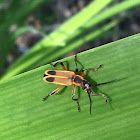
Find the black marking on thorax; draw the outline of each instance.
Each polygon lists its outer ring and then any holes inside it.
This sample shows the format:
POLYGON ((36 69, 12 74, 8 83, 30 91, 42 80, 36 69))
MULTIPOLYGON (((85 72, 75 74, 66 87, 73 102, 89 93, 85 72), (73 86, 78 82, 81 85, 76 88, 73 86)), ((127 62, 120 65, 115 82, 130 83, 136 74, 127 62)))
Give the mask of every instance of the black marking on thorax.
POLYGON ((82 79, 76 76, 74 79, 74 82, 79 83, 83 82, 82 81, 82 79))
POLYGON ((49 77, 45 79, 47 80, 45 81, 52 82, 53 82, 55 78, 53 77, 49 77))
POLYGON ((49 73, 48 74, 52 75, 56 75, 56 71, 51 70, 47 72, 49 73))

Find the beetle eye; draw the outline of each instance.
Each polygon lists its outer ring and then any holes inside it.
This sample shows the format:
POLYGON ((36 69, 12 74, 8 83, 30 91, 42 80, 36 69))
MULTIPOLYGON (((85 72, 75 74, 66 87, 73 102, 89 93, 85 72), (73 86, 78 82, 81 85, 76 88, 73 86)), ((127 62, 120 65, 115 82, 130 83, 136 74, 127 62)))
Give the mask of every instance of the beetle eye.
POLYGON ((85 84, 85 87, 88 88, 89 88, 89 84, 85 84))
POLYGON ((90 83, 88 81, 84 80, 83 81, 83 86, 82 87, 85 91, 85 89, 89 89, 90 87, 90 83))

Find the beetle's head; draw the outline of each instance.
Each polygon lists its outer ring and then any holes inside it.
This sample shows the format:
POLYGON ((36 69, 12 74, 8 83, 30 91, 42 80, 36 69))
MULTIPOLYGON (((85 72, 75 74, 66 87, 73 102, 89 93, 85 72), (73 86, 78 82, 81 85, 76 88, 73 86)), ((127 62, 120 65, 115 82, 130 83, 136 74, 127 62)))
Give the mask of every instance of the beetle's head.
POLYGON ((91 87, 91 85, 88 81, 84 80, 83 79, 82 86, 83 90, 85 90, 88 94, 90 102, 90 113, 91 115, 91 110, 92 102, 91 97, 90 97, 92 92, 91 87))
POLYGON ((84 80, 83 79, 82 85, 82 89, 86 91, 87 93, 91 93, 91 85, 88 81, 84 80))

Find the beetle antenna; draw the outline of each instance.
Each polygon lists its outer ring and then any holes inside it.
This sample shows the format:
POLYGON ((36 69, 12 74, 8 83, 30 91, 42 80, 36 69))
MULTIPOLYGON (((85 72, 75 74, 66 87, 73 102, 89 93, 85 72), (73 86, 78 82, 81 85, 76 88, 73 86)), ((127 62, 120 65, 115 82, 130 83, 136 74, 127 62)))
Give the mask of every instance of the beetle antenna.
POLYGON ((90 101, 90 114, 91 116, 91 111, 92 103, 90 93, 88 93, 88 94, 90 101))
POLYGON ((124 78, 120 79, 115 79, 107 82, 96 84, 93 86, 97 86, 106 84, 111 83, 124 79, 124 78))

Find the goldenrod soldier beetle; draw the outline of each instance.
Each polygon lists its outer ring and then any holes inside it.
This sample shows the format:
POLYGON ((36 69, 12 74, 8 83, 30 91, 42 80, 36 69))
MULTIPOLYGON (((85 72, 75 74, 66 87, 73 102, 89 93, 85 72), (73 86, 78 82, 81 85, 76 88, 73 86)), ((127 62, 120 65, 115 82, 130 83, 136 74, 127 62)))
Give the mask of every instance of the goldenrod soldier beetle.
MULTIPOLYGON (((81 71, 81 75, 78 75, 78 69, 76 60, 77 56, 78 55, 75 55, 75 59, 74 60, 76 67, 75 73, 74 71, 67 71, 63 63, 58 61, 53 65, 51 62, 50 65, 52 65, 54 68, 57 64, 61 64, 62 68, 64 69, 62 70, 49 70, 45 71, 44 77, 43 79, 45 82, 57 84, 61 85, 61 86, 52 92, 48 94, 44 99, 43 97, 43 101, 45 101, 48 97, 53 95, 57 93, 63 86, 66 86, 73 85, 72 97, 72 101, 73 100, 77 102, 78 110, 79 112, 80 110, 80 108, 78 99, 74 99, 75 91, 75 86, 81 86, 83 90, 85 90, 87 93, 89 97, 90 103, 90 115, 91 113, 91 104, 92 106, 91 96, 100 96, 100 95, 104 97, 107 103, 108 101, 108 99, 106 95, 102 93, 94 94, 91 89, 91 85, 88 81, 84 79, 84 72, 87 71, 92 71, 94 72, 98 70, 103 66, 101 65, 99 65, 99 67, 95 69, 84 69, 81 71)), ((107 84, 105 83, 100 83, 103 84, 107 84)), ((99 85, 101 84, 96 84, 99 85)))

